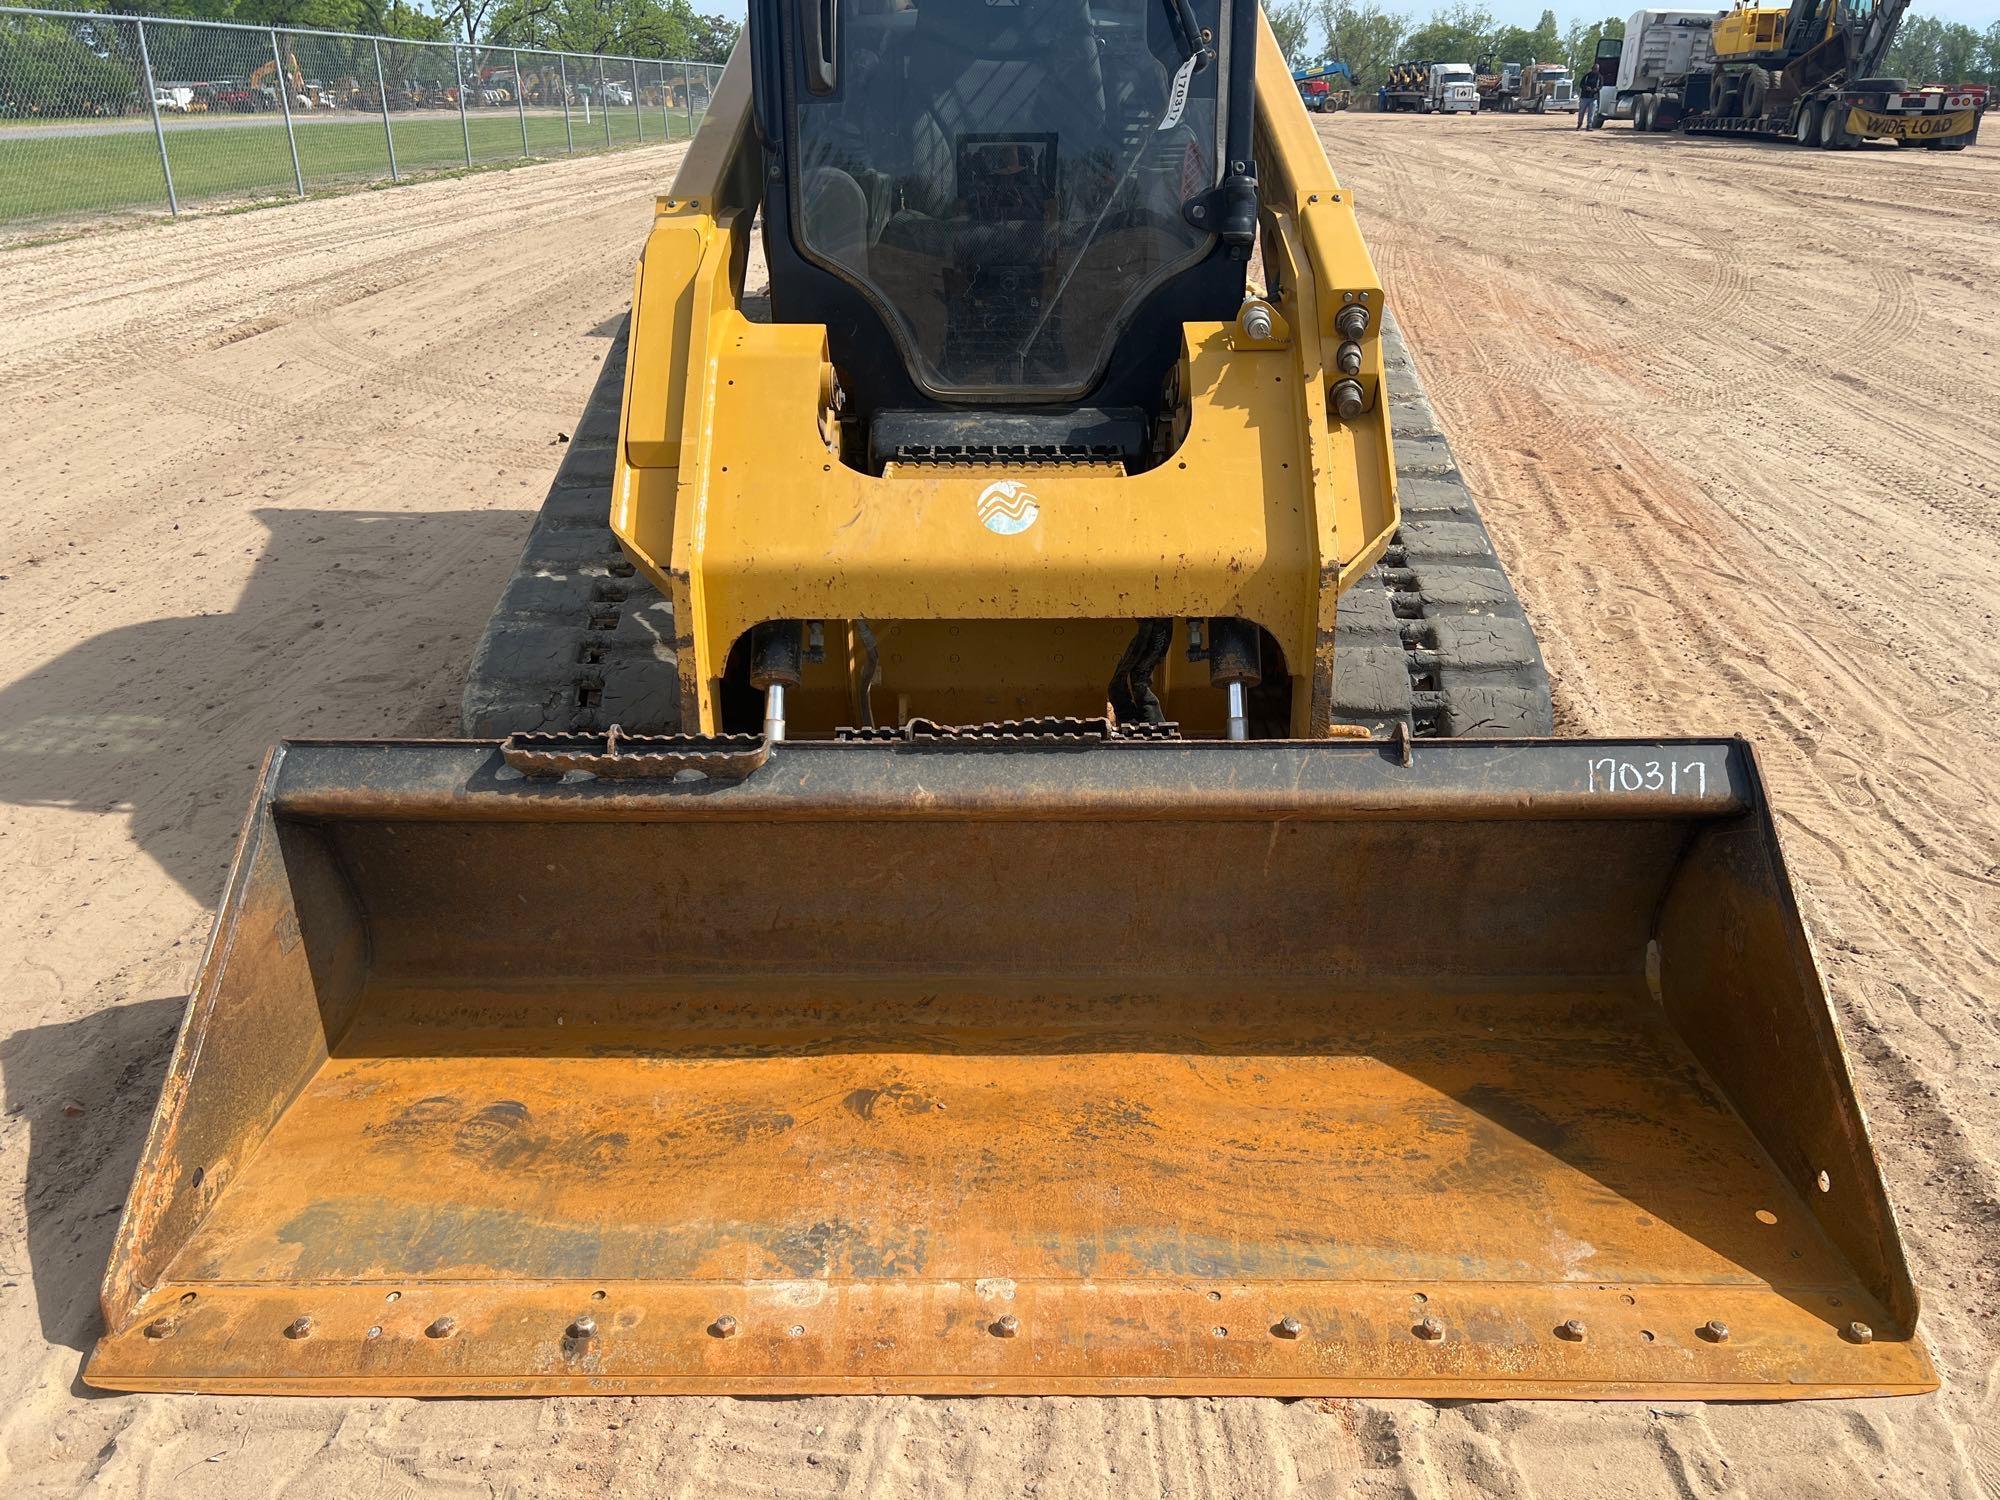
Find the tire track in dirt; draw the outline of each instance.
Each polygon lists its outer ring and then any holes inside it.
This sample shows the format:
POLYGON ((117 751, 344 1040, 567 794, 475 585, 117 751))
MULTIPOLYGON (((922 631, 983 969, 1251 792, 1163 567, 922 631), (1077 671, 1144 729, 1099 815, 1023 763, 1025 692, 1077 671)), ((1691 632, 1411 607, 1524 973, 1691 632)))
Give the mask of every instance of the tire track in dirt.
MULTIPOLYGON (((205 218, 11 251, 9 264, 34 291, 19 298, 0 337, 0 386, 35 394, 72 394, 75 380, 101 374, 112 354, 139 361, 211 347, 395 289, 458 282, 461 258, 524 234, 545 233, 630 199, 631 168, 606 157, 585 163, 552 163, 517 169, 508 194, 491 193, 492 176, 421 185, 439 195, 439 211, 418 225, 395 223, 396 215, 357 215, 349 198, 326 199, 231 218, 239 233, 222 242, 205 218), (152 254, 127 256, 117 291, 78 298, 72 291, 104 281, 103 256, 136 246, 143 236, 152 254), (268 271, 283 266, 296 278, 274 285, 268 271), (181 244, 200 247, 192 256, 175 253, 181 244)), ((643 153, 638 169, 666 176, 682 148, 643 153)))
MULTIPOLYGON (((2000 170, 1989 160, 1954 165, 1956 201, 1986 204, 1982 231, 1930 234, 1937 167, 1914 153, 1791 154, 1782 148, 1637 139, 1623 129, 1548 139, 1498 119, 1445 139, 1396 120, 1321 125, 1372 244, 1393 254, 1389 296, 1544 646, 1564 733, 1747 732, 1760 746, 1802 899, 1825 953, 1832 998, 1857 1045, 1859 1080, 1931 1312, 1926 1325, 1949 1382, 1938 1400, 1769 1411, 1690 1408, 1641 1459, 1642 1418, 1601 1408, 1570 1443, 1558 1418, 1509 1419, 1491 1487, 1501 1492, 1585 1489, 1549 1455, 1630 1451, 1629 1493, 1708 1494, 1743 1482, 1759 1493, 1866 1492, 1968 1495, 1994 1349, 1999 1027, 1989 998, 2000 950, 2000 633, 2000 535, 1994 508, 1996 367, 1989 352, 2000 296, 1975 268, 2000 261, 2000 170), (1423 163, 1483 151, 1509 160, 1470 197, 1423 163), (1394 152, 1408 187, 1385 205, 1369 188, 1371 161, 1394 152), (1491 231, 1504 256, 1463 254, 1466 223, 1491 231), (1562 228, 1543 240, 1524 226, 1537 217, 1562 228), (1566 351, 1554 367, 1533 343, 1566 351)), ((1455 1413, 1423 1436, 1470 1476, 1496 1456, 1455 1413)))
MULTIPOLYGON (((89 1155, 91 1133, 60 1125, 65 1090, 88 1102, 84 1123, 130 1121, 109 1151, 134 1147, 159 1086, 164 1041, 141 1051, 128 1085, 114 1059, 128 1000, 170 1028, 257 757, 278 733, 450 732, 467 659, 603 357, 601 325, 623 306, 652 197, 679 154, 663 150, 116 233, 0 254, 0 394, 15 422, 0 449, 0 484, 19 500, 0 519, 0 850, 9 991, 0 1026, 8 1104, 29 1127, 0 1134, 8 1180, 32 1185, 0 1207, 0 1242, 24 1289, 0 1299, 0 1332, 23 1356, 9 1364, 0 1440, 0 1486, 10 1493, 178 1493, 223 1452, 236 1482, 264 1492, 350 1493, 391 1473, 408 1492, 488 1493, 467 1465, 541 1464, 575 1484, 588 1477, 543 1444, 562 1407, 475 1403, 442 1422, 424 1402, 268 1403, 250 1423, 239 1401, 78 1400, 72 1384, 95 1325, 95 1289, 131 1158, 89 1155)), ((603 1494, 618 1475, 608 1436, 588 1471, 603 1494)))
MULTIPOLYGON (((671 1491, 689 1495, 1039 1493, 1681 1496, 1719 1494, 1978 1496, 1995 1475, 1993 1294, 1995 881, 2000 879, 1994 718, 2000 555, 1978 520, 1997 372, 1976 358, 1995 323, 1995 167, 1981 150, 1944 170, 1928 153, 1811 155, 1725 143, 1659 142, 1516 117, 1465 121, 1336 115, 1320 122, 1442 413, 1544 642, 1565 733, 1747 730, 1759 742, 1930 1308, 1926 1322, 1950 1384, 1935 1400, 1771 1406, 1083 1400, 291 1401, 74 1397, 71 1389, 101 1256, 88 1228, 124 1191, 117 1163, 87 1156, 48 1088, 83 1088, 96 1121, 111 1047, 89 1029, 134 996, 171 1008, 202 914, 241 803, 235 755, 279 727, 333 734, 428 722, 519 541, 464 520, 535 504, 556 456, 522 426, 579 410, 602 346, 583 334, 623 308, 652 180, 630 155, 77 242, 0 260, 23 316, 0 330, 0 389, 33 411, 33 440, 0 454, 0 477, 29 500, 4 520, 0 626, 21 681, 0 687, 62 746, 81 738, 61 714, 153 716, 124 749, 94 750, 1 811, 19 956, 71 986, 4 1015, 9 1044, 45 1032, 0 1150, 11 1179, 46 1185, 31 1300, 0 1301, 0 1335, 27 1354, 10 1366, 0 1462, 22 1492, 172 1493, 196 1475, 275 1494, 671 1491), (1865 267, 1949 190, 1956 217, 1919 275, 1865 267), (1838 380, 1880 336, 1917 349, 1871 402, 1838 380), (147 412, 107 443, 103 410, 147 412), (298 614, 331 599, 344 617, 315 626, 298 614)), ((142 1067, 114 1106, 142 1119, 158 1077, 142 1067)), ((0 1241, 23 1240, 21 1193, 0 1210, 0 1241)))

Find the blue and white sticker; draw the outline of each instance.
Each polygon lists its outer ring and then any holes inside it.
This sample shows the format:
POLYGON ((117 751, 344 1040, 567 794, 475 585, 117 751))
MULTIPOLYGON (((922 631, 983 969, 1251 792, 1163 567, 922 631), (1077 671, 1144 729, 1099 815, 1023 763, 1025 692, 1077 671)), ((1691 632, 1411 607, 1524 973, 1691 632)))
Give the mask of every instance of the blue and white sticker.
POLYGON ((990 531, 999 535, 1014 535, 1024 532, 1035 524, 1039 514, 1039 499, 1019 480, 1001 479, 990 483, 979 495, 976 508, 980 521, 990 531))

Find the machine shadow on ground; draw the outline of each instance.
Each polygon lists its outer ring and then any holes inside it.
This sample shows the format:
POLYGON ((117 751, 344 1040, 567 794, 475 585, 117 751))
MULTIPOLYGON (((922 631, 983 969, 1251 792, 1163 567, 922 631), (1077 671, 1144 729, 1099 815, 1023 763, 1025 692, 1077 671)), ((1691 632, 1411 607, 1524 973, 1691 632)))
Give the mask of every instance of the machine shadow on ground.
MULTIPOLYGON (((262 756, 281 735, 453 735, 467 662, 533 517, 517 510, 436 513, 265 508, 266 545, 233 608, 207 615, 169 617, 105 631, 0 691, 0 800, 23 806, 125 813, 133 839, 194 901, 215 902, 262 756)), ((25 1117, 30 1138, 23 1201, 29 1264, 0 1270, 33 1286, 44 1336, 53 1344, 87 1351, 98 1332, 97 1289, 186 1001, 178 995, 104 1006, 74 1021, 23 1029, 0 1041, 6 1112, 25 1117)))
POLYGON ((97 1292, 186 1000, 177 995, 106 1007, 69 1022, 26 1028, 0 1040, 0 1076, 7 1114, 25 1116, 29 1137, 23 1191, 28 1265, 3 1267, 8 1280, 26 1279, 37 1302, 42 1334, 51 1344, 87 1352, 101 1329, 97 1292))
POLYGON ((98 813, 124 811, 134 839, 190 896, 206 905, 215 902, 260 760, 284 736, 456 736, 459 702, 472 652, 533 520, 525 511, 409 512, 263 509, 266 545, 233 608, 212 614, 161 618, 100 633, 0 691, 0 802, 98 813))

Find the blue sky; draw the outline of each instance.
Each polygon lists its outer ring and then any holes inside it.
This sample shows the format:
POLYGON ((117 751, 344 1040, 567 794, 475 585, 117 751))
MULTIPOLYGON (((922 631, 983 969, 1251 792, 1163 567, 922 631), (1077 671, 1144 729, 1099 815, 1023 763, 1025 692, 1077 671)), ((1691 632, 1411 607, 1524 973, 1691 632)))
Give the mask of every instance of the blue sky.
MULTIPOLYGON (((2000 17, 2000 5, 1994 0, 1914 0, 1911 12, 1966 23, 1981 31, 2000 17)), ((1581 18, 1594 21, 1608 15, 1627 15, 1641 6, 1624 0, 1608 0, 1600 5, 1554 6, 1559 22, 1566 25, 1571 19, 1581 18)), ((1532 28, 1546 5, 1539 0, 1487 0, 1488 6, 1500 20, 1532 28)), ((698 12, 722 15, 740 22, 745 14, 744 0, 692 0, 698 12)), ((1413 15, 1423 17, 1436 7, 1418 0, 1405 6, 1413 15)), ((1718 10, 1729 0, 1711 0, 1718 10)), ((1696 3, 1689 3, 1687 8, 1697 8, 1696 3)), ((1399 0, 1386 0, 1394 6, 1399 0)))

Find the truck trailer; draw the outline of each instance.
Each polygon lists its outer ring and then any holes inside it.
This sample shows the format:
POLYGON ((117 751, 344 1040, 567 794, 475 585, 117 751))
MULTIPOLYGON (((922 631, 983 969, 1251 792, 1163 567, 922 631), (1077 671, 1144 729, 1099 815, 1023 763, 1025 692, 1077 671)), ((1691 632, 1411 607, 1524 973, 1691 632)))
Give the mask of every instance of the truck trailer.
POLYGON ((1470 64, 1414 61, 1393 65, 1378 97, 1378 106, 1386 112, 1401 111, 1424 113, 1476 113, 1480 105, 1474 72, 1470 64))
POLYGON ((1480 63, 1476 80, 1480 109, 1502 112, 1574 112, 1576 108, 1575 84, 1567 67, 1558 63, 1541 63, 1531 58, 1526 62, 1480 63))
POLYGON ((1518 62, 1495 63, 1489 60, 1479 63, 1476 70, 1475 87, 1482 109, 1503 112, 1512 112, 1517 108, 1523 85, 1523 65, 1518 62))
POLYGON ((1909 0, 1883 0, 1872 7, 1861 0, 1796 0, 1787 8, 1740 7, 1712 15, 1706 48, 1690 43, 1684 66, 1655 66, 1654 57, 1678 58, 1680 52, 1650 45, 1638 32, 1641 12, 1629 27, 1620 72, 1619 114, 1644 131, 1737 135, 1791 140, 1803 145, 1842 150, 1870 139, 1894 140, 1898 146, 1962 151, 1976 140, 1986 101, 1981 92, 1960 87, 1921 86, 1881 74, 1909 0))

